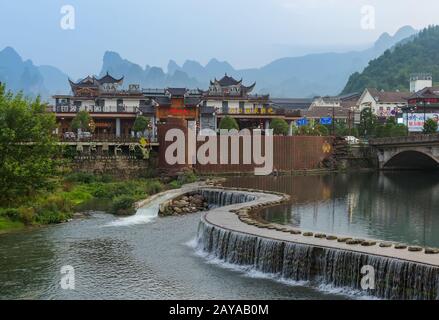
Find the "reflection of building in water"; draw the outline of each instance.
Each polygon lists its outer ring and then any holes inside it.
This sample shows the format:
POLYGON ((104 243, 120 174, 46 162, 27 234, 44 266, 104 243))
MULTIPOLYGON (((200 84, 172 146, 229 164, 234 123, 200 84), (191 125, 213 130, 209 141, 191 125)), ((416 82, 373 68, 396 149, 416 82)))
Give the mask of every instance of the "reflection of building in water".
POLYGON ((356 192, 349 192, 346 197, 347 209, 347 211, 349 219, 349 223, 352 223, 355 210, 358 206, 359 199, 359 195, 358 191, 356 192))

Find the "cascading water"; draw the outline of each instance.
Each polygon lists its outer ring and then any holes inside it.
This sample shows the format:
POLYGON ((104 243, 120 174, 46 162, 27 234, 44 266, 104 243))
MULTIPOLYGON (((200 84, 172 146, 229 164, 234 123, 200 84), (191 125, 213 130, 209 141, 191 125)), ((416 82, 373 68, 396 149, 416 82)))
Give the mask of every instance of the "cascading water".
POLYGON ((155 199, 150 202, 146 205, 138 209, 135 215, 128 217, 120 218, 104 226, 106 227, 113 227, 128 226, 148 223, 152 221, 158 217, 159 212, 160 204, 174 197, 175 197, 177 191, 169 192, 163 195, 159 196, 155 199))
POLYGON ((225 191, 214 190, 208 189, 204 189, 199 192, 205 199, 208 203, 211 208, 224 206, 239 203, 243 203, 252 201, 257 198, 253 195, 241 192, 225 191))
MULTIPOLYGON (((283 281, 306 282, 318 287, 325 287, 345 289, 350 292, 387 299, 439 299, 439 268, 433 266, 379 256, 369 255, 356 252, 337 249, 325 248, 274 240, 227 230, 211 225, 203 219, 200 223, 195 244, 197 250, 202 252, 210 258, 221 261, 229 265, 236 265, 248 271, 255 271, 283 281), (364 275, 361 271, 363 266, 371 266, 375 274, 375 289, 361 290, 361 280, 364 275)), ((245 193, 215 190, 203 190, 202 194, 212 208, 255 200, 254 196, 245 193)))
POLYGON ((318 286, 324 285, 336 288, 343 288, 386 299, 439 299, 439 269, 431 266, 378 256, 368 255, 354 252, 279 241, 239 233, 222 229, 202 221, 199 226, 196 244, 197 248, 205 253, 211 258, 218 259, 226 263, 245 267, 249 269, 271 275, 280 280, 306 281, 318 286), (375 290, 362 291, 361 286, 361 268, 366 265, 372 267, 375 271, 375 290))

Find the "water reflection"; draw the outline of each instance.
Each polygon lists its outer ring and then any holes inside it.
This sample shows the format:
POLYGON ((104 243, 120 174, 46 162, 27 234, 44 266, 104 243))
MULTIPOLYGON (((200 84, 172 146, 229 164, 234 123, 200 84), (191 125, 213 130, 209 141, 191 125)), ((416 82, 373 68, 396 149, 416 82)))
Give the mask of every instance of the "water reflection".
POLYGON ((420 172, 390 172, 382 173, 331 174, 323 175, 284 177, 241 177, 230 179, 226 185, 280 191, 292 195, 292 203, 265 210, 261 213, 266 220, 298 227, 307 230, 312 230, 343 235, 356 236, 402 242, 427 246, 439 247, 439 234, 434 232, 435 227, 439 227, 439 177, 436 173, 420 172))

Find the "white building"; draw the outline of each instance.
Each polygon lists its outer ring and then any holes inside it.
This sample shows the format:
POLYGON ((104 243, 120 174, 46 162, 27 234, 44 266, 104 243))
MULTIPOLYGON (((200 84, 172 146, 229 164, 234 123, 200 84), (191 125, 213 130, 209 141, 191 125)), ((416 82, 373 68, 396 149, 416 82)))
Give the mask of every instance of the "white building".
POLYGON ((395 116, 399 113, 401 108, 405 107, 407 104, 407 100, 406 100, 410 93, 405 92, 393 91, 379 91, 374 88, 366 88, 357 103, 357 108, 360 112, 366 108, 371 108, 372 112, 377 116, 381 118, 386 118, 390 117, 395 116))
POLYGON ((412 74, 410 77, 410 92, 413 93, 423 90, 423 89, 428 87, 432 87, 433 85, 432 75, 430 74, 412 74))

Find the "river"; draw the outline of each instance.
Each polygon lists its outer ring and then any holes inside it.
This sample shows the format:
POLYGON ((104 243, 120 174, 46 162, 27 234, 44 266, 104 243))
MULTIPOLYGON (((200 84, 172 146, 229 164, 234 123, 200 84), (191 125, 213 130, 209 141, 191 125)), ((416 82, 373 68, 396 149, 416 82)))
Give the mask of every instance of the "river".
MULTIPOLYGON (((196 235, 200 214, 178 217, 156 218, 153 209, 142 213, 143 217, 121 219, 108 214, 95 212, 89 218, 64 224, 4 235, 0 235, 0 299, 339 299, 352 298, 348 292, 338 292, 329 288, 311 288, 305 283, 285 283, 274 281, 264 275, 244 272, 233 267, 207 260, 193 249, 192 242, 196 235), (68 265, 75 269, 75 290, 63 290, 60 285, 62 267, 68 265)), ((439 236, 432 231, 439 223, 439 204, 434 197, 438 191, 438 182, 431 174, 399 173, 390 176, 386 174, 328 175, 288 177, 247 177, 230 179, 227 185, 277 190, 289 193, 295 197, 293 203, 262 212, 266 219, 299 226, 306 229, 337 233, 369 236, 375 238, 439 246, 439 236)))

